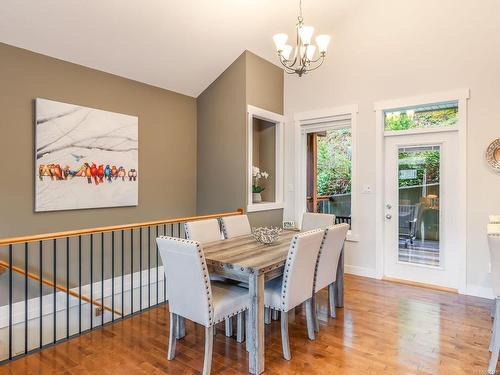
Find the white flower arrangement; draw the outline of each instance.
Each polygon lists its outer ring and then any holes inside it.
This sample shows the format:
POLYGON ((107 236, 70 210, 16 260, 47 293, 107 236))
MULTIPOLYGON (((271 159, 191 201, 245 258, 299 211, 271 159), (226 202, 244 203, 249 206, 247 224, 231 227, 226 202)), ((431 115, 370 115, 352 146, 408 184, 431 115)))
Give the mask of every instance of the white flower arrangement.
POLYGON ((267 179, 269 178, 269 174, 267 172, 263 171, 260 170, 259 167, 253 166, 252 169, 252 174, 253 180, 252 189, 253 193, 260 193, 265 190, 265 188, 259 185, 259 180, 262 179, 267 179))

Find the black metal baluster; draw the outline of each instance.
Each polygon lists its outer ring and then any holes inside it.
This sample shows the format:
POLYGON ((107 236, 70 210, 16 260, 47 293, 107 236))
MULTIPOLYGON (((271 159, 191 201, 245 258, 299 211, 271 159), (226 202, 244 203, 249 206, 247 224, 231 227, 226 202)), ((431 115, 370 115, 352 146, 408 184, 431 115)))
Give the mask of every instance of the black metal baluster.
POLYGON ((115 244, 115 235, 114 231, 111 232, 112 240, 112 252, 111 273, 111 278, 112 282, 111 286, 112 300, 112 322, 114 322, 115 316, 115 312, 114 314, 115 309, 114 296, 114 286, 115 282, 114 269, 115 252, 114 248, 115 244))
MULTIPOLYGON (((159 302, 159 255, 158 246, 155 240, 156 248, 156 303, 158 306, 159 302)), ((157 239, 159 235, 158 226, 156 226, 156 237, 157 239)))
POLYGON ((27 354, 28 350, 28 243, 25 243, 25 255, 24 253, 25 259, 25 288, 24 292, 25 300, 25 325, 24 329, 25 343, 25 354, 27 354))
POLYGON ((140 304, 140 311, 142 311, 142 251, 143 233, 143 229, 141 226, 139 229, 139 249, 140 257, 139 261, 140 273, 140 288, 139 292, 140 304))
POLYGON ((124 300, 124 230, 122 230, 121 233, 121 311, 122 314, 121 317, 123 319, 125 315, 124 300))
POLYGON ((94 250, 93 245, 94 241, 93 238, 93 234, 90 234, 90 299, 91 301, 90 306, 90 310, 89 314, 90 318, 90 329, 93 329, 93 305, 92 303, 94 299, 93 298, 93 272, 94 274, 93 265, 94 261, 93 260, 93 256, 94 250))
POLYGON ((11 243, 9 246, 9 334, 8 332, 9 338, 9 351, 8 349, 9 360, 13 359, 12 358, 12 354, 13 338, 12 333, 13 329, 12 325, 13 325, 12 313, 13 297, 13 279, 12 275, 13 271, 13 264, 12 266, 13 258, 13 246, 11 243))
POLYGON ((104 232, 101 232, 101 327, 104 323, 104 316, 105 312, 104 305, 104 253, 104 232))
POLYGON ((41 348, 43 345, 43 326, 42 322, 43 318, 43 303, 42 305, 43 287, 42 281, 43 277, 43 259, 42 254, 43 250, 42 241, 39 241, 39 278, 40 276, 39 283, 39 310, 40 314, 39 323, 39 347, 41 348))
POLYGON ((66 296, 66 336, 67 340, 69 338, 70 320, 69 321, 70 315, 69 316, 70 309, 69 302, 70 274, 69 270, 70 270, 69 266, 70 262, 69 260, 70 246, 70 239, 68 236, 66 239, 66 287, 67 291, 66 296))
POLYGON ((134 290, 133 265, 133 246, 134 248, 133 239, 133 229, 131 229, 131 236, 130 241, 131 247, 130 251, 131 257, 131 269, 130 273, 131 283, 130 291, 131 299, 131 314, 135 313, 134 312, 133 296, 134 290))
POLYGON ((79 329, 79 334, 81 334, 81 325, 82 321, 81 316, 82 311, 81 310, 82 304, 81 293, 82 289, 81 270, 82 272, 81 263, 81 251, 82 239, 80 234, 79 238, 78 257, 78 287, 79 293, 78 297, 79 303, 78 309, 79 323, 78 321, 79 329))
POLYGON ((178 226, 178 237, 181 238, 181 224, 179 221, 178 226))
POLYGON ((53 284, 54 282, 53 289, 53 301, 54 305, 53 312, 53 342, 54 344, 57 340, 57 329, 56 331, 57 323, 57 308, 56 310, 57 302, 57 291, 56 287, 57 281, 57 240, 53 238, 53 284))
POLYGON ((150 259, 151 239, 151 228, 152 227, 148 226, 148 309, 151 305, 151 300, 150 296, 151 292, 150 287, 151 287, 150 270, 150 259))

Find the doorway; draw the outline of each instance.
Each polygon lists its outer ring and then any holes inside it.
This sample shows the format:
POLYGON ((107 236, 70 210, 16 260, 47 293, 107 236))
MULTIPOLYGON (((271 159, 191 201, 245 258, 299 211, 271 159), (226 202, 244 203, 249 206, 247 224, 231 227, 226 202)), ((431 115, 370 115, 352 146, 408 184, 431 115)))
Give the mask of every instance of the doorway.
POLYGON ((389 279, 396 279, 462 291, 465 278, 465 258, 464 191, 464 149, 461 137, 461 130, 465 120, 461 121, 458 99, 430 104, 421 104, 403 107, 386 107, 379 111, 383 132, 381 136, 381 152, 377 152, 383 179, 379 181, 381 188, 377 196, 381 205, 381 220, 377 224, 383 241, 379 243, 382 272, 380 276, 389 279))

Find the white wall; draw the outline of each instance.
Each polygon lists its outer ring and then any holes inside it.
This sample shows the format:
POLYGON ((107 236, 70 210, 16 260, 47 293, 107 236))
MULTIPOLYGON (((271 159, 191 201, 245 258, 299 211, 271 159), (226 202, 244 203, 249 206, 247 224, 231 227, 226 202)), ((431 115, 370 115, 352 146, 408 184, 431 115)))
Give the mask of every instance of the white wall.
MULTIPOLYGON (((500 213, 500 176, 489 169, 484 160, 484 153, 489 142, 500 136, 500 0, 374 0, 357 3, 341 23, 329 25, 326 18, 318 20, 323 32, 332 33, 332 42, 325 66, 303 78, 287 76, 285 82, 285 113, 288 117, 300 111, 354 104, 359 105, 358 126, 358 181, 360 188, 367 183, 376 186, 372 194, 359 194, 359 211, 353 219, 359 222, 359 242, 349 244, 346 254, 346 263, 353 270, 367 274, 375 274, 375 190, 383 188, 375 185, 375 116, 372 105, 377 101, 469 88, 471 93, 468 103, 468 134, 467 167, 468 178, 467 217, 467 293, 486 296, 490 296, 489 258, 485 230, 489 213, 500 213)), ((287 149, 285 219, 293 219, 293 209, 294 157, 292 123, 287 125, 286 141, 287 149)), ((314 25, 314 18, 307 21, 314 25)))

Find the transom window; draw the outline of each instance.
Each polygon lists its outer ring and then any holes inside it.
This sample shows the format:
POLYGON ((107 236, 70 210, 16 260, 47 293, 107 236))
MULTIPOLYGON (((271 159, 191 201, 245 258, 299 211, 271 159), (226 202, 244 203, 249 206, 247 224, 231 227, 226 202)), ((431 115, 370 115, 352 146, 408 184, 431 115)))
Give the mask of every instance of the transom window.
POLYGON ((425 129, 448 128, 457 126, 458 120, 458 101, 447 102, 429 105, 423 105, 396 109, 392 109, 384 111, 384 127, 385 131, 404 131, 418 129, 420 130, 425 129))

